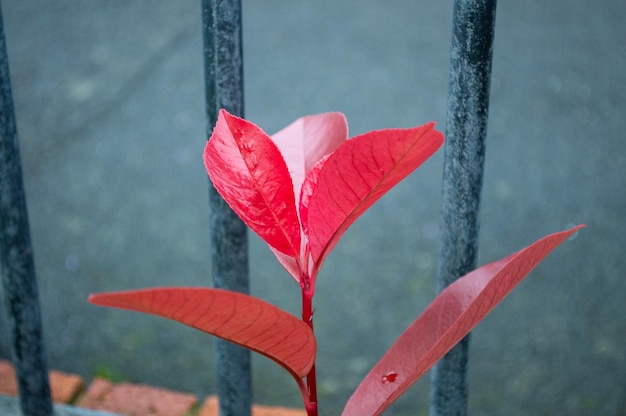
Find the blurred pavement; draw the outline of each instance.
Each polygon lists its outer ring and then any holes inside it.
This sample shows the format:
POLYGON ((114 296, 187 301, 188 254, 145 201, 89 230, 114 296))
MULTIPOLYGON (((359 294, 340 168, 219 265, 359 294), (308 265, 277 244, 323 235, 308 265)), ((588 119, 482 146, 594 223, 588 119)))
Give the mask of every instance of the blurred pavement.
MULTIPOLYGON (((5 0, 2 4, 50 368, 152 384, 204 395, 215 392, 213 345, 210 336, 158 318, 91 306, 84 301, 91 292, 171 285, 209 285, 207 182, 201 156, 205 140, 200 6, 198 1, 135 0, 131 1, 5 0)), ((480 264, 499 259, 547 234, 583 222, 589 226, 550 257, 474 331, 470 372, 470 415, 626 415, 626 220, 626 24, 626 1, 557 0, 550 2, 502 2, 498 5, 487 157, 481 219, 480 264)), ((341 110, 348 118, 352 135, 379 128, 415 126, 434 119, 444 131, 452 1, 243 1, 246 116, 271 134, 301 115, 341 110)), ((442 150, 356 222, 330 256, 318 280, 316 326, 319 339, 318 374, 322 415, 337 415, 363 375, 433 297, 438 238, 442 150)), ((251 235, 252 292, 298 315, 299 289, 259 239, 251 235)), ((255 400, 260 403, 300 406, 299 394, 289 375, 271 361, 255 356, 255 400)), ((393 409, 393 415, 428 414, 428 376, 393 409)), ((9 357, 4 312, 0 316, 0 357, 9 357)))

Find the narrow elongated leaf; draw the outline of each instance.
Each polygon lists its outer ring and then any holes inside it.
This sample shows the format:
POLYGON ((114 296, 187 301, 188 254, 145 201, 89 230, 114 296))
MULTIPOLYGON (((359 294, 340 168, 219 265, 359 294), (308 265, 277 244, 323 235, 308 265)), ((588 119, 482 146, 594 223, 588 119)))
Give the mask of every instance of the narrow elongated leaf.
POLYGON ((215 188, 241 219, 273 248, 291 257, 298 257, 301 245, 301 230, 295 203, 293 187, 286 163, 275 144, 260 128, 246 120, 231 115, 224 110, 221 110, 213 133, 205 148, 204 159, 207 172, 215 188))
POLYGON ((333 151, 348 139, 347 122, 343 114, 336 112, 329 112, 320 114, 302 117, 296 120, 288 126, 271 136, 272 140, 276 143, 287 164, 293 183, 295 198, 296 202, 299 201, 299 195, 302 184, 306 175, 319 160, 333 151))
POLYGON ((530 271, 561 243, 583 226, 581 225, 568 230, 548 235, 525 248, 503 259, 483 266, 464 276, 444 290, 397 340, 365 378, 349 400, 342 414, 344 416, 362 416, 379 415, 386 409, 482 320, 530 271))
POLYGON ((294 316, 260 299, 247 295, 219 289, 199 288, 155 288, 132 291, 96 294, 89 297, 89 302, 98 305, 147 313, 171 319, 253 350, 270 358, 286 369, 296 378, 302 378, 308 373, 314 362, 316 351, 315 337, 309 326, 294 316))
POLYGON ((317 175, 317 179, 311 188, 312 192, 308 200, 301 199, 300 210, 303 227, 307 230, 310 249, 317 268, 321 266, 323 260, 346 230, 360 215, 390 189, 416 169, 443 144, 443 135, 434 129, 434 122, 423 126, 409 129, 392 129, 373 131, 350 139, 329 156, 320 173, 313 170, 309 173, 317 175), (306 218, 302 215, 303 204, 307 213, 306 218))

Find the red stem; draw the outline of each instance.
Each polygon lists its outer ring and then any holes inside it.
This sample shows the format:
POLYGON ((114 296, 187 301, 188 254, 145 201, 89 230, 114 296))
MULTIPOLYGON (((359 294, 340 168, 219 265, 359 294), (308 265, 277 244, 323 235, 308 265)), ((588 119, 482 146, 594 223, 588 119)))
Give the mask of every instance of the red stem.
MULTIPOLYGON (((310 283, 310 279, 308 275, 304 275, 302 278, 302 320, 310 326, 311 330, 313 330, 313 312, 312 305, 313 291, 310 283)), ((316 377, 315 362, 306 377, 307 390, 309 398, 309 402, 306 409, 308 416, 318 416, 317 403, 317 394, 316 377)))
POLYGON ((315 365, 314 363, 312 367, 306 378, 310 401, 312 409, 307 410, 309 416, 318 416, 317 401, 316 373, 315 365))

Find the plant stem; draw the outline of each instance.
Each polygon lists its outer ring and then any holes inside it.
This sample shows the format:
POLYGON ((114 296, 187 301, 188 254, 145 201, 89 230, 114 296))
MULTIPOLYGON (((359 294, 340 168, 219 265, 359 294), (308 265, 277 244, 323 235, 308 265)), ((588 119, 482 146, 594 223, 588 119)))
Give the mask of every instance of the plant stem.
MULTIPOLYGON (((302 286, 302 320, 309 325, 312 331, 314 330, 313 325, 313 310, 312 305, 313 291, 310 282, 310 276, 303 275, 301 278, 302 286)), ((309 402, 306 407, 308 416, 318 416, 317 403, 317 394, 316 377, 315 362, 306 377, 307 392, 309 398, 309 402)))
POLYGON ((318 416, 317 399, 316 374, 315 362, 306 378, 311 408, 307 410, 309 416, 318 416))

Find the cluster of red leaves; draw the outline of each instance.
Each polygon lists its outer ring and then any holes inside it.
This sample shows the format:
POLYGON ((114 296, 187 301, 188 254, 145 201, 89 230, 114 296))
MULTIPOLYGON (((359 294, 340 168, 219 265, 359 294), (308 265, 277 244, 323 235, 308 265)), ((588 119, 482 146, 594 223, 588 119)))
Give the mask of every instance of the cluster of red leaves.
MULTIPOLYGON (((169 318, 238 344, 267 356, 289 371, 299 385, 309 414, 317 414, 316 404, 311 402, 303 380, 315 365, 316 343, 311 324, 310 303, 314 293, 316 277, 326 257, 350 225, 385 193, 417 168, 441 146, 444 138, 431 123, 415 128, 372 131, 348 140, 347 122, 341 113, 328 113, 300 118, 271 137, 249 121, 233 116, 222 110, 204 154, 205 166, 215 188, 242 220, 266 242, 279 261, 303 289, 303 320, 255 297, 222 290, 202 288, 162 288, 92 295, 89 300, 95 304, 149 313, 169 318)), ((361 383, 345 407, 343 415, 379 415, 472 329, 549 253, 582 226, 578 226, 543 238, 504 259, 483 266, 461 278, 442 292, 397 340, 361 383)))

